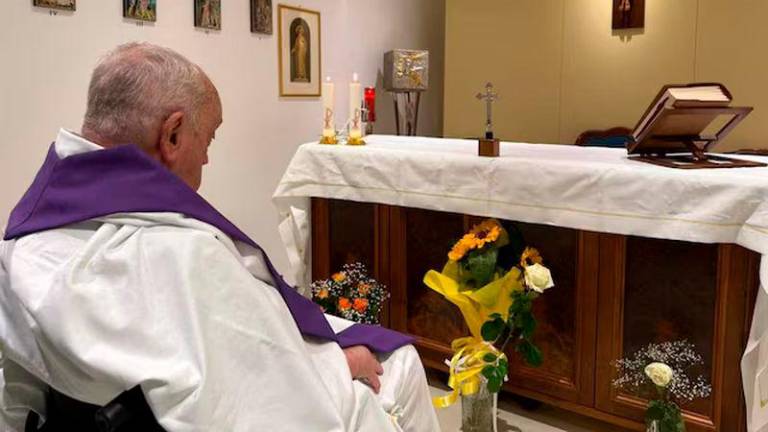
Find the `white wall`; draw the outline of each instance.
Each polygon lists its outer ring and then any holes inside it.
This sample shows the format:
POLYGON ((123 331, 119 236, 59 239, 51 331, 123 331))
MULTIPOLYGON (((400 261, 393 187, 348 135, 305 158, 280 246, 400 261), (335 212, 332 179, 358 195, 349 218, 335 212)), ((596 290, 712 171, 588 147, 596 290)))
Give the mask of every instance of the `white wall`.
MULTIPOLYGON (((123 41, 144 40, 173 48, 203 66, 219 89, 224 105, 224 121, 211 148, 201 193, 270 252, 278 267, 288 274, 287 260, 276 230, 277 218, 270 197, 298 144, 314 140, 320 131, 321 107, 319 99, 281 100, 278 96, 277 36, 263 36, 249 33, 249 0, 223 0, 222 32, 194 29, 192 0, 159 0, 158 22, 140 27, 121 16, 121 0, 78 0, 78 11, 51 16, 46 9, 34 8, 28 0, 5 1, 0 33, 0 128, 4 132, 0 146, 0 225, 5 226, 8 213, 30 183, 59 127, 78 130, 84 113, 89 75, 99 56, 123 41)), ((306 0, 293 4, 322 12, 322 75, 331 75, 337 83, 346 82, 356 70, 365 85, 378 81, 384 51, 393 48, 424 48, 432 51, 431 89, 421 110, 421 134, 441 135, 442 115, 442 72, 444 21, 443 0, 306 0)), ((376 132, 393 132, 391 99, 379 88, 380 121, 376 132)), ((340 114, 345 115, 347 93, 345 85, 337 85, 337 102, 340 114)))

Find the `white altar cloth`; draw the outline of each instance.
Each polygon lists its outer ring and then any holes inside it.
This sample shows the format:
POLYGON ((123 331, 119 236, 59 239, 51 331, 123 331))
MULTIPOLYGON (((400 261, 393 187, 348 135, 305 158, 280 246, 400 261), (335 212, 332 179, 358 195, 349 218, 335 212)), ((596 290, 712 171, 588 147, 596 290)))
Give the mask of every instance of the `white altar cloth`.
MULTIPOLYGON (((412 137, 368 136, 366 147, 302 144, 291 161, 273 197, 280 214, 280 232, 287 249, 296 280, 306 287, 309 237, 309 197, 316 197, 378 203, 492 217, 600 232, 707 243, 735 243, 762 254, 760 273, 761 285, 749 342, 742 363, 750 432, 768 431, 768 268, 768 168, 746 168, 691 170, 671 169, 628 160, 626 150, 558 145, 502 143, 499 158, 477 157, 477 141, 412 137)), ((762 160, 766 158, 740 156, 745 159, 762 160)))

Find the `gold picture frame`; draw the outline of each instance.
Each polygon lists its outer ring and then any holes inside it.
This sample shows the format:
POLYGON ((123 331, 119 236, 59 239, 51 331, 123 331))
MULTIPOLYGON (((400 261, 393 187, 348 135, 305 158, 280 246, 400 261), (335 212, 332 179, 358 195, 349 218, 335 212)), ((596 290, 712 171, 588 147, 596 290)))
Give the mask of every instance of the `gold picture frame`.
POLYGON ((76 0, 33 0, 33 6, 51 9, 55 9, 67 11, 76 11, 76 0))
POLYGON ((279 93, 280 97, 321 97, 322 70, 321 59, 321 12, 280 4, 278 8, 278 53, 279 93))

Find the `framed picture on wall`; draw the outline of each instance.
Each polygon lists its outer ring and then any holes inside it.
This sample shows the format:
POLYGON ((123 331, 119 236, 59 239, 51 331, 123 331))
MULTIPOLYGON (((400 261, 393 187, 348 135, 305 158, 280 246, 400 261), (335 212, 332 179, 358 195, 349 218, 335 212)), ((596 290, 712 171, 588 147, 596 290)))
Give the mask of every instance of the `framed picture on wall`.
POLYGON ((320 49, 321 25, 319 12, 281 4, 278 8, 278 26, 279 78, 280 96, 287 97, 319 97, 321 93, 321 54, 320 49))
POLYGON ((76 0, 33 0, 33 5, 35 6, 48 8, 65 10, 74 11, 76 10, 76 0))
POLYGON ((251 32, 265 34, 273 35, 273 27, 272 0, 251 0, 251 32))
POLYGON ((221 0, 194 0, 195 15, 194 19, 196 27, 207 29, 220 30, 221 28, 221 0))
POLYGON ((123 0, 123 17, 144 21, 156 22, 157 4, 157 0, 123 0))

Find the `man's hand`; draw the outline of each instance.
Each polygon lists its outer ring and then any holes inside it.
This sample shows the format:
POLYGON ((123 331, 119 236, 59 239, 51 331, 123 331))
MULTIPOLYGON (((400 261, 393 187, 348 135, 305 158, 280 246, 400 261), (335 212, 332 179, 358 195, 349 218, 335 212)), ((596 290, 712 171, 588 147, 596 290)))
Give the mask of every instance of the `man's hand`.
POLYGON ((383 367, 367 347, 361 345, 357 345, 343 350, 347 360, 351 374, 353 379, 358 379, 371 387, 375 393, 379 394, 380 386, 379 376, 383 374, 383 367))

